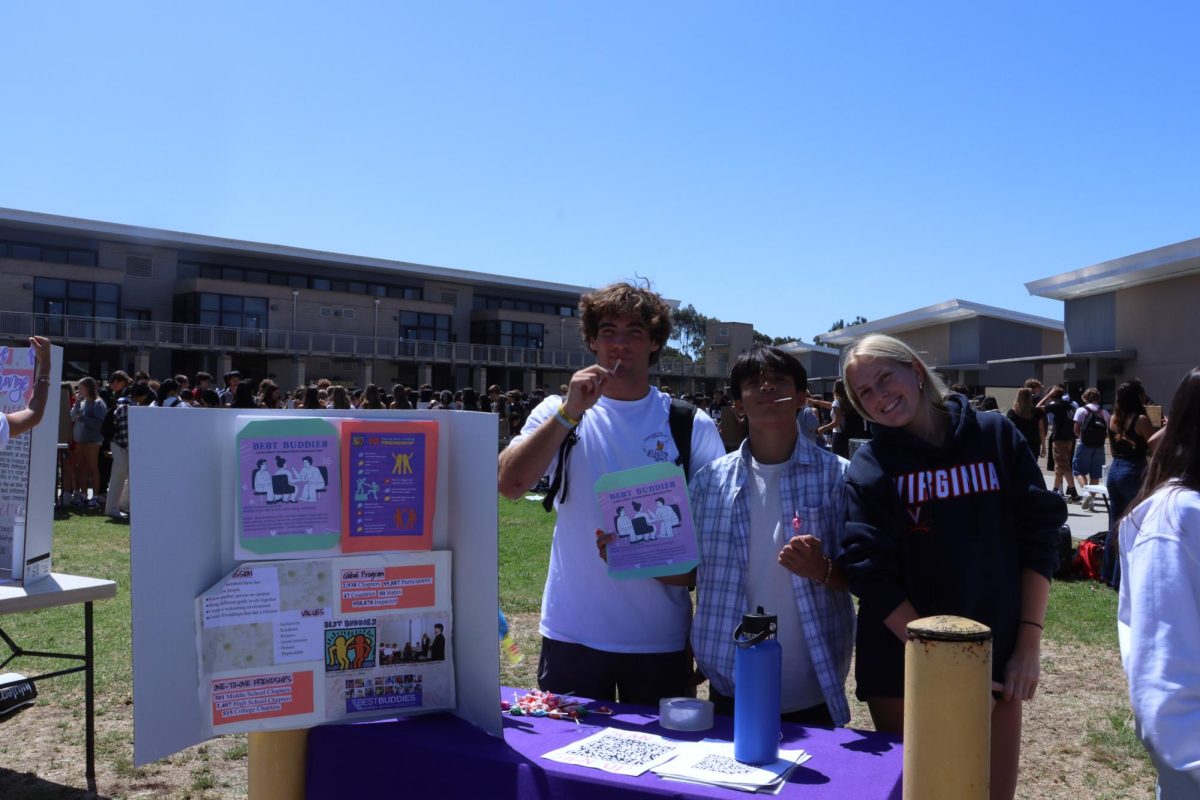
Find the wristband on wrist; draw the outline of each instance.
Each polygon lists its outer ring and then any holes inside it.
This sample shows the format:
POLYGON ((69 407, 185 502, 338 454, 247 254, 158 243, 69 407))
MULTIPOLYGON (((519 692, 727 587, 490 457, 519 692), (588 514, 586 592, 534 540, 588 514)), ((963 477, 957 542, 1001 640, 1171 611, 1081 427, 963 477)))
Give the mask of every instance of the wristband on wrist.
POLYGON ((582 415, 578 418, 572 418, 565 410, 565 405, 560 405, 557 410, 556 414, 568 427, 573 428, 578 425, 582 417, 582 415))

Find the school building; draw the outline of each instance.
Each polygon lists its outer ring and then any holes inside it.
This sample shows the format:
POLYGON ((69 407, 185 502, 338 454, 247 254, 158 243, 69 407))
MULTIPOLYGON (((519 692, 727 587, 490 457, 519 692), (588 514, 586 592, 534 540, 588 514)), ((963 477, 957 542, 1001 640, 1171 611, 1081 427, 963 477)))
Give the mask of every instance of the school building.
POLYGON ((492 384, 529 391, 540 385, 556 387, 593 359, 579 338, 578 299, 588 288, 471 271, 155 229, 0 208, 0 340, 19 342, 36 332, 65 347, 66 377, 106 376, 114 370, 145 370, 155 377, 205 370, 217 376, 233 368, 255 378, 271 377, 287 389, 323 377, 349 384, 431 384, 439 388, 485 387, 492 384))
POLYGON ((1167 406, 1181 377, 1200 362, 1200 237, 1070 271, 1025 284, 1030 294, 1064 301, 1065 346, 1038 358, 1018 359, 1034 367, 1062 367, 1071 386, 1094 386, 1099 388, 1107 405, 1114 401, 1116 385, 1137 376, 1153 400, 1167 406))
MULTIPOLYGON (((990 388, 1016 388, 1035 373, 1029 357, 1040 357, 1045 353, 1061 353, 1063 349, 1064 325, 1057 320, 958 299, 939 303, 818 335, 822 345, 842 348, 870 334, 887 334, 906 342, 950 384, 960 383, 967 386, 972 396, 990 388)), ((1057 381, 1062 368, 1051 365, 1040 369, 1044 381, 1057 381)))

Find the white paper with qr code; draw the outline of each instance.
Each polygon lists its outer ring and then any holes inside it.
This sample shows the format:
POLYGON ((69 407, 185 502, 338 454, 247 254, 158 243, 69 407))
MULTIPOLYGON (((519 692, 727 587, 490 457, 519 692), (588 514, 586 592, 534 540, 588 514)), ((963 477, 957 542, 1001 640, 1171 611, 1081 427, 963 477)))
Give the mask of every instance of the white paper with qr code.
POLYGON ((734 759, 732 742, 705 740, 701 742, 686 744, 672 760, 652 769, 655 773, 665 778, 719 786, 753 792, 780 786, 790 771, 812 758, 803 750, 780 750, 778 759, 774 763, 758 766, 744 764, 734 759))
POLYGON ((676 755, 685 743, 669 740, 656 735, 611 728, 607 728, 591 736, 545 754, 544 758, 558 762, 594 768, 617 774, 635 776, 661 764, 676 755))

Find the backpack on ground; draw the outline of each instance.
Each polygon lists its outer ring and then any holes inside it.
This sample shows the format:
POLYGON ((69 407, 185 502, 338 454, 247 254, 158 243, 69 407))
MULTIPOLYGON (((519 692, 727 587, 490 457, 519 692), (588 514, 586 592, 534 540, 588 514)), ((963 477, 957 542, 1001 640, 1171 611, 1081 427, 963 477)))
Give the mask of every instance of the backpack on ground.
POLYGON ((1054 574, 1055 579, 1068 579, 1074 574, 1074 565, 1075 549, 1069 524, 1064 523, 1060 528, 1057 554, 1058 558, 1058 565, 1054 574))
MULTIPOLYGON (((690 478, 690 462, 692 429, 697 408, 692 404, 672 398, 668 414, 669 430, 679 455, 675 463, 683 468, 686 478, 690 478)), ((548 512, 553 510, 555 498, 558 495, 560 504, 567 499, 566 462, 574 446, 578 441, 577 425, 569 434, 560 446, 554 476, 542 501, 543 508, 548 512)), ((582 419, 579 424, 584 424, 582 419)))
POLYGON ((1100 411, 1093 411, 1089 409, 1081 425, 1081 441, 1083 445, 1090 447, 1104 447, 1107 435, 1107 426, 1104 420, 1104 414, 1100 411))
POLYGON ((1074 570, 1078 576, 1092 580, 1101 581, 1102 567, 1104 559, 1105 541, 1108 535, 1107 531, 1101 531, 1089 537, 1081 543, 1073 562, 1074 570))

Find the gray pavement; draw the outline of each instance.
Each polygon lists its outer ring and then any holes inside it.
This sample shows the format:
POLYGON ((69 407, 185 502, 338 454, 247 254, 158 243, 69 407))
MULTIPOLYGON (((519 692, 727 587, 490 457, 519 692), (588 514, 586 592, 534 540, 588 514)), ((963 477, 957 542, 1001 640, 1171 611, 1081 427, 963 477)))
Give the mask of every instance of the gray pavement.
MULTIPOLYGON (((1084 510, 1079 503, 1069 503, 1067 523, 1071 526, 1072 538, 1079 540, 1084 539, 1093 534, 1108 529, 1108 514, 1102 505, 1098 511, 1090 511, 1084 510)), ((1040 458, 1039 463, 1042 469, 1047 488, 1053 488, 1054 474, 1044 470, 1045 458, 1040 458)))

